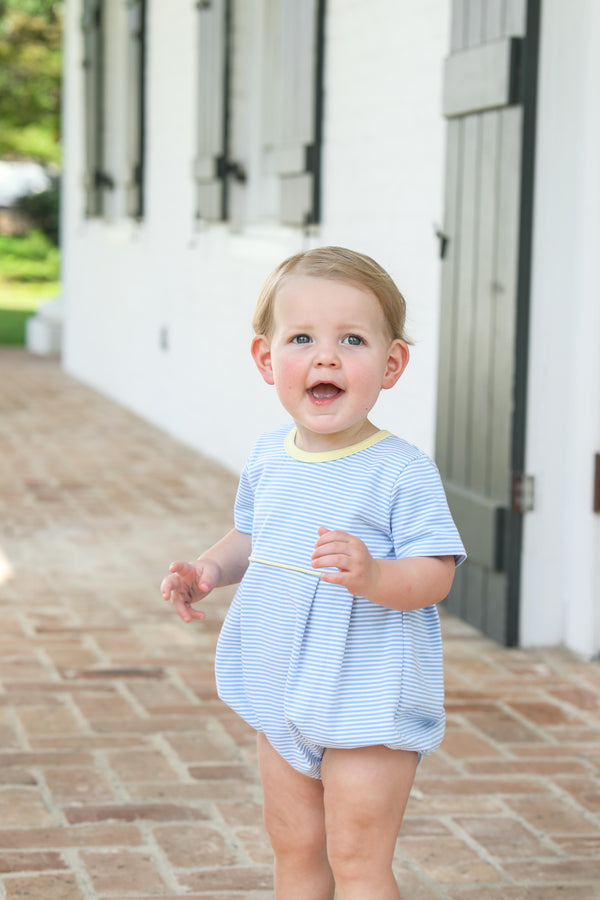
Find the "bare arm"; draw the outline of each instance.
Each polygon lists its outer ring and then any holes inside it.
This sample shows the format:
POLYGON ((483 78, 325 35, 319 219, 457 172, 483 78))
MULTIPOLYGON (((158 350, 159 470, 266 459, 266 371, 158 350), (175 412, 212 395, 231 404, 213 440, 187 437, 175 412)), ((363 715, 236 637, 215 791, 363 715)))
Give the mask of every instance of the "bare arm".
POLYGON ((169 569, 170 573, 161 584, 161 593, 166 601, 171 601, 177 614, 187 623, 194 618, 203 619, 205 614, 193 608, 193 604, 201 600, 215 588, 238 583, 242 578, 248 566, 248 557, 251 551, 251 536, 233 528, 219 541, 201 555, 197 560, 190 562, 177 561, 172 563, 169 569))
POLYGON ((413 610, 438 603, 447 596, 451 587, 455 569, 454 556, 411 557, 400 559, 375 559, 361 540, 344 532, 320 528, 311 563, 315 568, 334 567, 339 571, 320 573, 324 581, 345 586, 352 594, 366 597, 372 602, 392 609, 413 610))
POLYGON ((248 558, 251 552, 252 539, 251 535, 241 532, 234 528, 219 541, 206 551, 200 555, 197 562, 205 564, 211 562, 219 568, 220 575, 218 583, 213 585, 213 587, 235 584, 240 582, 248 567, 248 558))

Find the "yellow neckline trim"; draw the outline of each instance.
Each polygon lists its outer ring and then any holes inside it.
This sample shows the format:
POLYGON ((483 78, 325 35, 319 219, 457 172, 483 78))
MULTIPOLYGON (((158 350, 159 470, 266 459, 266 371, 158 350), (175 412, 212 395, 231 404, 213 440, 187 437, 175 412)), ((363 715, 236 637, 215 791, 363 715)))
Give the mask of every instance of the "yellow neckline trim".
POLYGON ((317 463, 331 461, 343 458, 352 455, 370 447, 390 436, 390 432, 386 430, 379 430, 369 437, 358 443, 341 448, 329 451, 315 452, 306 451, 297 447, 295 443, 297 429, 295 426, 286 436, 284 444, 287 453, 294 458, 300 461, 317 463))

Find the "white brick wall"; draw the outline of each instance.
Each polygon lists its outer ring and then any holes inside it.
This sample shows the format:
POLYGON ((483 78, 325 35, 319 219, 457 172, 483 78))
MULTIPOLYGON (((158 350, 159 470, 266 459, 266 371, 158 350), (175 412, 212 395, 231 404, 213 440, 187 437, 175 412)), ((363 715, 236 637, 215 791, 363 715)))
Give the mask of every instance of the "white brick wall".
POLYGON ((384 398, 376 421, 433 450, 439 265, 433 223, 441 218, 444 131, 440 111, 440 67, 447 43, 447 0, 375 0, 369 4, 329 0, 326 28, 323 227, 309 239, 298 232, 252 222, 263 210, 257 148, 260 45, 256 38, 263 0, 244 2, 235 27, 236 62, 233 77, 232 131, 235 155, 248 165, 252 178, 247 188, 234 187, 234 224, 195 231, 191 168, 194 155, 195 22, 193 5, 184 0, 149 4, 147 214, 142 224, 83 222, 80 185, 82 178, 79 5, 77 0, 67 6, 68 47, 66 121, 66 154, 70 161, 65 210, 65 290, 68 308, 65 367, 202 451, 238 470, 256 434, 283 421, 276 399, 254 370, 248 351, 251 315, 258 287, 270 269, 285 256, 309 244, 340 243, 372 254, 392 272, 408 299, 410 331, 417 342, 405 382, 384 398), (162 333, 168 334, 168 350, 159 347, 162 333))
POLYGON ((375 256, 390 271, 405 296, 408 308, 408 329, 415 342, 408 370, 392 393, 383 395, 379 405, 381 419, 432 453, 434 440, 440 266, 433 224, 442 222, 443 172, 445 129, 441 111, 442 61, 448 46, 449 4, 441 0, 424 0, 418 3, 394 0, 375 0, 369 4, 330 0, 327 39, 325 109, 324 241, 349 245, 375 256))
MULTIPOLYGON (((270 269, 285 256, 311 244, 340 243, 372 254, 389 269, 407 298, 413 347, 411 364, 397 387, 382 397, 374 421, 433 451, 440 265, 433 225, 442 221, 444 126, 441 116, 441 67, 448 43, 450 0, 328 0, 326 31, 323 216, 320 232, 309 237, 258 220, 269 206, 260 177, 259 137, 260 21, 265 0, 245 0, 235 33, 237 53, 233 131, 234 149, 252 175, 248 187, 235 187, 233 224, 195 230, 192 172, 194 154, 195 10, 189 0, 150 1, 147 210, 144 223, 84 221, 80 17, 80 0, 66 4, 65 181, 63 226, 66 329, 64 358, 67 369, 204 453, 237 471, 258 433, 283 421, 274 392, 256 374, 248 352, 251 315, 259 285, 270 269)), ((533 283, 527 468, 537 478, 536 510, 526 521, 523 567, 522 625, 525 644, 563 642, 590 655, 600 648, 600 519, 591 513, 592 459, 600 447, 600 372, 598 368, 598 165, 600 124, 597 99, 591 87, 598 79, 599 4, 594 0, 576 0, 577 16, 560 0, 543 3, 541 88, 536 187, 536 230, 533 283)))
POLYGON ((536 479, 535 510, 525 519, 521 628, 524 645, 563 643, 589 656, 600 652, 600 516, 592 511, 595 454, 600 452, 600 357, 597 350, 600 331, 600 166, 600 111, 595 88, 600 82, 600 61, 596 50, 600 36, 600 5, 594 0, 576 0, 567 6, 559 0, 545 0, 543 6, 538 119, 528 398, 527 469, 536 479))

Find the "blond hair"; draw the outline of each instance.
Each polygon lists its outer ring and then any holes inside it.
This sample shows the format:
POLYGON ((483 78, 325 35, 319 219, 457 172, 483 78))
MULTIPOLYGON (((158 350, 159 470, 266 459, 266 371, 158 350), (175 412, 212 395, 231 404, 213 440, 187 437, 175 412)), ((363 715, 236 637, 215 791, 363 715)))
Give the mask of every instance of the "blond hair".
POLYGON ((385 318, 391 340, 399 338, 410 344, 404 332, 406 313, 405 300, 390 275, 371 257, 341 247, 329 246, 309 250, 289 257, 273 270, 264 283, 259 294, 252 322, 255 334, 270 337, 274 324, 274 303, 277 292, 286 278, 292 274, 297 275, 324 278, 355 285, 374 294, 379 302, 385 318))

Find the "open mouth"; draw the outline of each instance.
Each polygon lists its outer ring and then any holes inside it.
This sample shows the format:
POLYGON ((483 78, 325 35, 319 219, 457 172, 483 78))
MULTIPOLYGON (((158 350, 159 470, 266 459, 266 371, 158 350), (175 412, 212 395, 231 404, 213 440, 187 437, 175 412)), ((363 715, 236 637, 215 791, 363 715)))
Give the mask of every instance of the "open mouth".
POLYGON ((321 403, 332 400, 343 393, 342 389, 332 383, 318 383, 309 389, 308 393, 316 402, 321 403))

